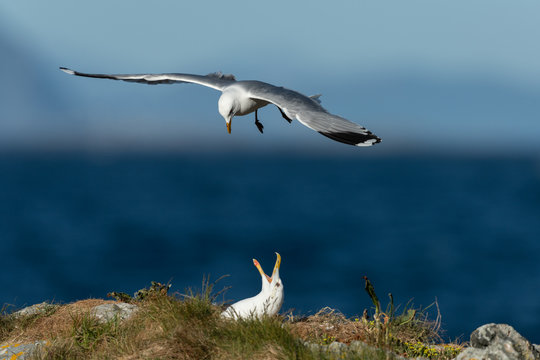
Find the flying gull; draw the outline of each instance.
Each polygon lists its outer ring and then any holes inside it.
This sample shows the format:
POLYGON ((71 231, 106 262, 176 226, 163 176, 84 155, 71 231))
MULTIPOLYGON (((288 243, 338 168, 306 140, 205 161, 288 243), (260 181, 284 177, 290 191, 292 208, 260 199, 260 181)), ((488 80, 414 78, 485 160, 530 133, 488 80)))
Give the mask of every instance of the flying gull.
POLYGON ((281 261, 281 255, 276 252, 277 257, 273 272, 271 277, 265 274, 257 260, 253 259, 254 264, 260 272, 262 280, 262 288, 259 294, 253 297, 239 301, 233 304, 222 313, 222 317, 235 319, 240 318, 261 318, 265 315, 270 316, 276 315, 282 306, 284 297, 283 284, 279 276, 279 269, 281 261))
POLYGON ((257 112, 259 108, 272 104, 278 108, 282 116, 290 123, 293 119, 329 138, 342 143, 358 146, 369 146, 378 143, 382 140, 362 126, 338 116, 331 114, 320 105, 319 95, 306 96, 298 92, 259 81, 237 81, 232 74, 213 73, 206 76, 176 73, 154 74, 94 74, 84 73, 61 67, 59 69, 69 74, 86 77, 110 79, 149 84, 193 83, 213 88, 222 92, 218 102, 218 111, 225 119, 228 132, 231 133, 231 121, 234 116, 242 116, 255 112, 255 124, 262 134, 263 126, 258 117, 257 112))

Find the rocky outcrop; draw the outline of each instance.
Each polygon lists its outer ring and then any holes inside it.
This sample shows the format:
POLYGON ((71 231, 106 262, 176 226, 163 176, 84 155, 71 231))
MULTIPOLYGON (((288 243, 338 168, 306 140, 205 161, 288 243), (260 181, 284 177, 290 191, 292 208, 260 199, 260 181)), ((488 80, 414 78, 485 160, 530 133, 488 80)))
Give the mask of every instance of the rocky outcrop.
MULTIPOLYGON (((540 346, 532 344, 523 337, 513 328, 509 325, 503 324, 487 324, 476 329, 471 335, 470 342, 470 346, 464 349, 454 360, 540 360, 540 346)), ((350 345, 334 342, 328 345, 321 345, 313 343, 303 342, 312 352, 322 354, 332 359, 338 359, 359 356, 363 358, 376 358, 381 356, 383 352, 387 359, 395 359, 406 360, 406 358, 386 350, 378 349, 360 341, 353 341, 350 345)))
POLYGON ((110 321, 116 318, 121 321, 125 320, 131 317, 138 309, 136 305, 125 303, 108 303, 94 307, 92 311, 93 316, 99 321, 103 323, 110 321))
POLYGON ((31 316, 35 315, 44 314, 57 308, 59 305, 52 304, 45 302, 41 303, 30 306, 24 308, 12 314, 12 316, 18 317, 25 316, 31 316))
MULTIPOLYGON (((503 324, 488 324, 480 327, 471 334, 469 347, 464 349, 454 360, 540 360, 540 346, 532 344, 523 337, 513 328, 509 325, 503 324)), ((355 358, 382 358, 400 360, 407 360, 406 358, 387 350, 374 347, 360 341, 352 341, 349 345, 335 341, 329 344, 319 344, 308 342, 302 343, 315 354, 323 355, 324 358, 332 359, 355 358)), ((123 321, 127 320, 139 309, 137 305, 121 302, 109 302, 98 305, 94 303, 86 309, 99 321, 103 323, 114 320, 123 321)), ((20 343, 11 342, 0 344, 0 360, 16 359, 22 360, 31 358, 32 354, 40 349, 45 351, 49 344, 45 340, 36 342, 20 343)), ((41 303, 22 309, 10 315, 15 317, 49 316, 57 306, 45 303, 41 303)))
MULTIPOLYGON (((135 305, 121 302, 119 303, 107 303, 93 307, 90 312, 97 320, 103 323, 116 319, 123 321, 131 317, 139 308, 135 305)), ((22 360, 31 358, 33 353, 44 347, 46 348, 48 344, 46 341, 38 341, 29 343, 10 343, 0 344, 0 360, 22 360)), ((46 303, 41 303, 24 308, 10 315, 16 317, 27 317, 45 314, 50 311, 54 311, 58 305, 54 305, 46 303)))
POLYGON ((303 342, 304 345, 312 352, 316 354, 323 355, 324 358, 332 359, 357 358, 364 358, 368 359, 373 358, 385 358, 391 360, 407 360, 407 359, 390 351, 377 348, 369 345, 361 341, 352 341, 349 345, 335 341, 327 345, 308 342, 303 342))
POLYGON ((514 328, 509 325, 503 324, 495 324, 491 323, 480 327, 471 334, 470 347, 459 354, 456 360, 488 359, 507 360, 540 360, 540 353, 535 345, 533 345, 519 334, 514 328))
POLYGON ((7 344, 0 346, 0 360, 24 360, 30 358, 36 350, 43 346, 46 346, 46 341, 38 341, 38 342, 22 344, 15 343, 13 344, 7 344))

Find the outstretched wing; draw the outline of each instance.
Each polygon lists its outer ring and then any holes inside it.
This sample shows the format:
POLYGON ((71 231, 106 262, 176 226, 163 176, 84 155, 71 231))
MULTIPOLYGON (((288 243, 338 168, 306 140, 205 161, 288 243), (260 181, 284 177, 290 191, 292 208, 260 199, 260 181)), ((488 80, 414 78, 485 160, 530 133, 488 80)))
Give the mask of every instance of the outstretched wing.
POLYGON ((306 96, 295 91, 261 82, 255 81, 244 82, 251 98, 263 100, 275 104, 289 119, 296 119, 304 125, 336 141, 357 146, 369 146, 381 142, 381 139, 362 126, 341 117, 331 114, 322 107, 316 98, 306 96))
POLYGON ((229 74, 215 73, 209 74, 205 76, 197 75, 173 73, 159 74, 92 74, 75 71, 64 67, 60 67, 61 70, 69 74, 86 77, 110 79, 149 84, 151 85, 158 84, 187 83, 194 83, 213 88, 221 91, 226 87, 237 81, 234 76, 229 74))

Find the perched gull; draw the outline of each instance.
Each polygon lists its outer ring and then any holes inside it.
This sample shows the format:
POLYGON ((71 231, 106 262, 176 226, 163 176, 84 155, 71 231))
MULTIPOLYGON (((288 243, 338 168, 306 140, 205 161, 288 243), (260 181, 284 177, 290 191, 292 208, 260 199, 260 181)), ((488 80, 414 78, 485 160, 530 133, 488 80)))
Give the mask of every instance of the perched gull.
POLYGON ((222 313, 222 317, 229 318, 251 318, 249 317, 261 318, 265 315, 272 316, 278 313, 283 303, 284 295, 283 284, 279 276, 279 269, 281 261, 281 255, 276 252, 277 257, 273 272, 271 277, 265 274, 257 260, 253 259, 254 264, 260 272, 262 280, 262 288, 260 293, 253 297, 242 300, 233 304, 222 313))
POLYGON ((262 134, 263 126, 259 120, 257 114, 258 109, 269 104, 275 105, 280 111, 282 116, 290 123, 294 119, 325 136, 342 143, 359 146, 369 146, 378 143, 382 140, 363 127, 338 116, 329 113, 320 105, 319 94, 308 97, 298 92, 259 81, 236 81, 235 76, 218 73, 213 73, 205 76, 175 73, 159 74, 93 74, 83 73, 61 67, 59 69, 69 74, 87 77, 111 79, 150 84, 194 83, 222 91, 218 104, 219 113, 224 117, 228 132, 231 133, 231 121, 234 116, 240 116, 255 112, 255 124, 262 134))

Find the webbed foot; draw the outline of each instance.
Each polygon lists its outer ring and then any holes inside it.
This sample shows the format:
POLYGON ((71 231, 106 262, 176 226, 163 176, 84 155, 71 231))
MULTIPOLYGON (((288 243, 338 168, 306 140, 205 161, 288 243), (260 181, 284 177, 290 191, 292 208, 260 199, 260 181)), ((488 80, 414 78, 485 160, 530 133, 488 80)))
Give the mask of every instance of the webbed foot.
POLYGON ((262 123, 258 121, 256 121, 255 124, 260 132, 260 133, 264 133, 263 132, 264 127, 262 123))

